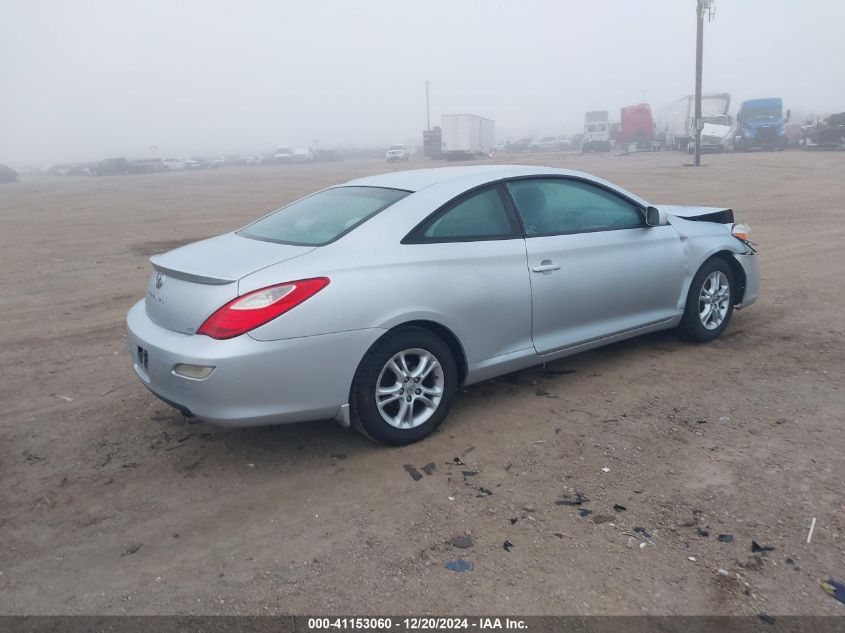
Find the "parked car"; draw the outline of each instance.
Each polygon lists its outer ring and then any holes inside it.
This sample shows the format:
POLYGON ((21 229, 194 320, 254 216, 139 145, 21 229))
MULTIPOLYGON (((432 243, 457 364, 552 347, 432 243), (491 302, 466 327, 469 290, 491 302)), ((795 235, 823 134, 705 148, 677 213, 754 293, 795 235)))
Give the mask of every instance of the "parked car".
POLYGON ((165 168, 172 171, 180 171, 186 169, 186 165, 184 161, 180 159, 172 158, 167 158, 163 160, 165 168))
POLYGON ((12 168, 2 164, 0 164, 0 183, 13 182, 18 181, 19 177, 17 172, 12 168))
POLYGON ((724 332, 735 309, 753 304, 758 294, 757 259, 745 226, 735 223, 731 208, 653 205, 634 194, 589 174, 561 169, 505 165, 404 171, 363 178, 311 194, 238 230, 154 256, 146 297, 131 308, 126 319, 134 371, 149 390, 185 414, 223 425, 242 426, 333 418, 379 441, 397 446, 422 439, 445 419, 459 387, 648 332, 675 328, 692 341, 710 341, 724 332))
POLYGON ((107 175, 128 174, 132 172, 132 167, 127 159, 123 158, 112 158, 99 161, 89 168, 90 175, 107 175))
POLYGON ((410 153, 406 145, 402 144, 396 144, 388 147, 385 156, 386 162, 407 161, 410 159, 410 153))

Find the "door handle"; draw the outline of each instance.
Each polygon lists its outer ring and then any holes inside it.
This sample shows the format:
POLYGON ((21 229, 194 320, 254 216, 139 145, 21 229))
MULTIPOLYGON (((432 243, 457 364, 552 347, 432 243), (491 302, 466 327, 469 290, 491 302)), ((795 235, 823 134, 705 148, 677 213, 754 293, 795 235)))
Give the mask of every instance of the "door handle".
POLYGON ((560 265, 556 265, 550 260, 543 260, 539 265, 532 268, 532 271, 537 273, 550 274, 554 271, 560 269, 560 265))

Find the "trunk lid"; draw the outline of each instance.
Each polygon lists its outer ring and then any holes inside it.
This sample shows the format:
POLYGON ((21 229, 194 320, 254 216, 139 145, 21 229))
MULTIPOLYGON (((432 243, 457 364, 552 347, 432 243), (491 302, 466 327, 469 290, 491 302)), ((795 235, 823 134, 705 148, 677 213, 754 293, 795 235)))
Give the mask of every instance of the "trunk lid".
POLYGON ((157 325, 176 332, 193 334, 214 311, 238 296, 238 282, 242 277, 267 267, 310 252, 315 247, 280 244, 241 237, 234 232, 181 247, 150 258, 154 271, 149 280, 145 302, 147 315, 157 325))

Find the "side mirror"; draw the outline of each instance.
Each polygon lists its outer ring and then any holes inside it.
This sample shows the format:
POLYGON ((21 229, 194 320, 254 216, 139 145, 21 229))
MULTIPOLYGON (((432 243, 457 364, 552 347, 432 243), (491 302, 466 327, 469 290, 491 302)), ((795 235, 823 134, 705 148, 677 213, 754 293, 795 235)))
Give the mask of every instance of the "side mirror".
POLYGON ((646 210, 646 224, 651 227, 662 226, 668 224, 668 219, 665 211, 649 205, 646 210))

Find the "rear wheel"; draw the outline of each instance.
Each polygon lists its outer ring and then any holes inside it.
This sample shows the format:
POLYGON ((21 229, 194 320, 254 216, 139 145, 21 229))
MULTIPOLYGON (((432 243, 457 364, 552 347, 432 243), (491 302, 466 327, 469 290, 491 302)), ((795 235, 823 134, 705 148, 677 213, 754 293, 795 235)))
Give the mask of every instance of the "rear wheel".
POLYGON ((720 257, 714 257, 707 261, 699 270, 694 277, 689 290, 684 315, 678 330, 687 339, 698 342, 707 342, 720 336, 729 323, 733 311, 734 281, 733 271, 727 261, 720 257))
POLYGON ((457 368, 449 346, 429 330, 418 327, 403 327, 387 334, 374 344, 361 362, 354 378, 351 394, 352 421, 358 430, 375 440, 390 445, 404 445, 418 441, 433 432, 445 418, 452 404, 457 384, 457 368))

